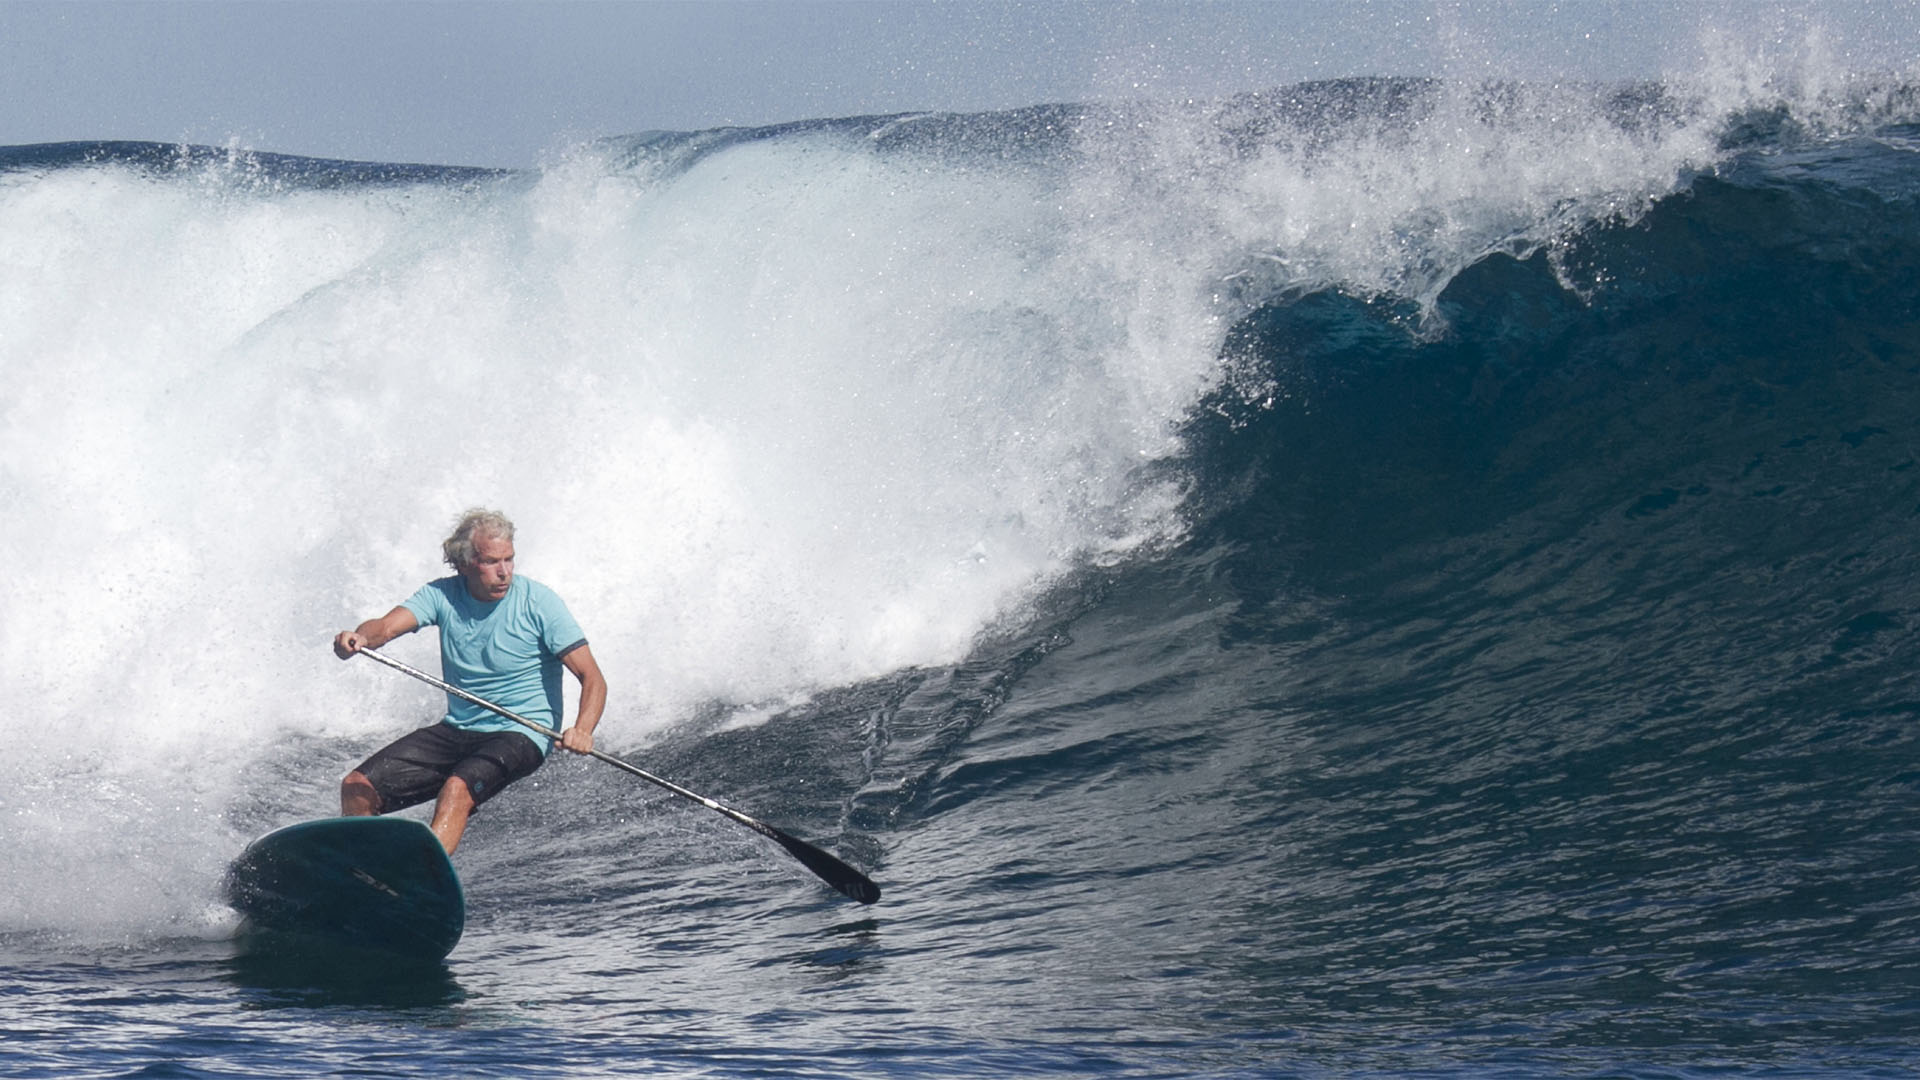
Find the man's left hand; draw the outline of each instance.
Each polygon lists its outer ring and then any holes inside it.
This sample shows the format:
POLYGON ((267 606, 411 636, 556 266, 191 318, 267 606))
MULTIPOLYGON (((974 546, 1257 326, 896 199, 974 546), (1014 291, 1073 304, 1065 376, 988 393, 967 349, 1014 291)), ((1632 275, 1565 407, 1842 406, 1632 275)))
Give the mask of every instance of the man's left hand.
POLYGON ((575 753, 582 754, 588 754, 593 750, 594 740, 591 731, 584 731, 576 724, 563 732, 560 742, 563 747, 575 753))

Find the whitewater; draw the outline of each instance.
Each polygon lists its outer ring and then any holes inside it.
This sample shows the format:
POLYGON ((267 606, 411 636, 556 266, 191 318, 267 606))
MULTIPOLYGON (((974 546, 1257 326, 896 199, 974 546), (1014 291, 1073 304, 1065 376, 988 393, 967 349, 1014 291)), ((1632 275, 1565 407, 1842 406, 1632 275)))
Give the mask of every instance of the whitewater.
MULTIPOLYGON (((0 540, 0 865, 0 1075, 135 1075, 1184 1075, 1899 1074, 1914 1066, 1916 776, 1912 561, 1920 108, 1902 79, 1733 60, 1696 78, 1613 86, 1377 79, 1308 84, 1223 100, 831 119, 771 128, 606 137, 524 172, 328 161, 228 148, 97 142, 0 148, 0 479, 11 520, 0 540), (219 875, 248 839, 331 809, 340 774, 440 704, 417 683, 331 656, 331 637, 439 575, 438 540, 469 505, 501 507, 518 523, 519 570, 566 596, 613 688, 600 745, 839 852, 887 890, 874 910, 848 906, 756 837, 583 761, 557 761, 487 809, 458 854, 473 923, 447 968, 422 979, 267 969, 234 954, 219 875)), ((435 642, 423 634, 388 651, 431 668, 435 642)))

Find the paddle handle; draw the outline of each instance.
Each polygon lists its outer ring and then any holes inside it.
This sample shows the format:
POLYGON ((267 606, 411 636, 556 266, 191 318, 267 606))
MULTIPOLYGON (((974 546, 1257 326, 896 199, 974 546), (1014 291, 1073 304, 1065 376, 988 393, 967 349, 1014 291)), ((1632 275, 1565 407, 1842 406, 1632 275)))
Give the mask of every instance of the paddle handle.
POLYGON ((387 656, 370 647, 361 647, 356 654, 366 656, 469 702, 487 709, 505 718, 556 740, 561 737, 561 732, 525 717, 396 659, 387 656))

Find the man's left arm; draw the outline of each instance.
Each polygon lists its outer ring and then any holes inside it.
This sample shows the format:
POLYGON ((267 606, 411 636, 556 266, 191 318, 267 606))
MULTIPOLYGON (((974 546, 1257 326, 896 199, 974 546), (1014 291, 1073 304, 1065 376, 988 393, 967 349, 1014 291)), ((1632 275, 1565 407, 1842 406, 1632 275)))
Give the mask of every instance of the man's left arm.
POLYGON ((584 755, 593 749, 593 732, 599 721, 604 708, 607 692, 606 682, 587 644, 582 644, 561 656, 562 664, 580 681, 581 687, 579 702, 575 723, 564 731, 560 742, 566 749, 584 755))

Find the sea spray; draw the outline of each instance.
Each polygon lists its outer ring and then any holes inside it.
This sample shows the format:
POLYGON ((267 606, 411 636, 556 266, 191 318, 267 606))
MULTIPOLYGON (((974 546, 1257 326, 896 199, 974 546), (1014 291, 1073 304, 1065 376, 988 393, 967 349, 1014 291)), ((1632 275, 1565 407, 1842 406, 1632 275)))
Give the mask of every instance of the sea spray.
MULTIPOLYGON (((616 747, 712 701, 748 703, 962 656, 976 635, 1091 550, 1118 552, 1178 529, 1174 498, 1134 470, 1171 452, 1178 409, 1144 413, 1114 357, 1125 319, 1050 256, 1070 240, 1029 174, 972 167, 955 173, 800 136, 745 145, 662 181, 633 175, 587 154, 540 174, 482 182, 298 186, 208 163, 171 171, 111 162, 7 175, 0 215, 21 256, 8 265, 6 487, 15 495, 5 637, 10 865, 41 865, 58 853, 61 873, 26 880, 0 915, 12 929, 192 925, 220 856, 263 817, 326 813, 336 777, 383 738, 435 715, 432 696, 332 658, 328 638, 438 574, 437 543, 454 513, 473 503, 505 508, 520 524, 520 572, 555 586, 574 608, 617 689, 605 736, 616 747), (132 880, 106 861, 136 829, 143 842, 194 853, 132 880), (276 775, 288 744, 313 751, 292 783, 276 775), (74 891, 103 898, 94 918, 69 901, 74 891)), ((400 643, 406 658, 430 664, 430 640, 400 643)), ((1215 342, 1195 339, 1187 363, 1204 369, 1215 342)))

